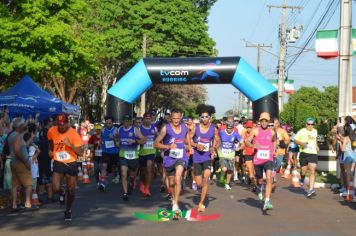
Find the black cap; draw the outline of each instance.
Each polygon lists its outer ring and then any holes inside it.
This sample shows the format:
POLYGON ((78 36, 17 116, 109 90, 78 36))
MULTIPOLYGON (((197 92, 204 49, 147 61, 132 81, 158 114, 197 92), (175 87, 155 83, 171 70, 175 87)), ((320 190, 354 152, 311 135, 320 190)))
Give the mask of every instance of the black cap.
POLYGON ((132 118, 131 115, 127 115, 129 114, 123 116, 123 118, 124 122, 126 120, 130 120, 131 122, 132 118))

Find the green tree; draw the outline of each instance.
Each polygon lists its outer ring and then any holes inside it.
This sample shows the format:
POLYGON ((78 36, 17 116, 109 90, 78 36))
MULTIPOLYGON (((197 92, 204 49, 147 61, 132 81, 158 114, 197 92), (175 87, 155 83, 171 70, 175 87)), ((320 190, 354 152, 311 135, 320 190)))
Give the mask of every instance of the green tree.
POLYGON ((316 127, 321 134, 326 134, 331 127, 325 124, 331 124, 330 120, 335 120, 337 116, 336 109, 337 109, 338 93, 337 88, 333 86, 324 87, 324 91, 320 91, 314 87, 303 87, 290 96, 288 103, 284 105, 284 110, 281 114, 281 118, 283 122, 291 124, 297 129, 303 128, 305 124, 305 119, 308 117, 315 117, 317 126, 316 127))

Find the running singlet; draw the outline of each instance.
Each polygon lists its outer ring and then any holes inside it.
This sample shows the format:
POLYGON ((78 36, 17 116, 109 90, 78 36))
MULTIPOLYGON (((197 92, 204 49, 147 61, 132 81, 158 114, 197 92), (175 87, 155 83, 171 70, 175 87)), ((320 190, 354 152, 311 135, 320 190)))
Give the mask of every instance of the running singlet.
POLYGON ((114 137, 115 135, 116 128, 114 127, 113 127, 109 130, 106 128, 103 129, 102 139, 103 139, 102 147, 102 151, 103 153, 112 154, 117 154, 119 153, 119 149, 116 147, 114 138, 109 137, 110 134, 114 137))
POLYGON ((89 140, 89 144, 93 145, 94 156, 97 157, 101 157, 102 155, 102 149, 100 145, 101 138, 96 135, 97 134, 95 134, 91 136, 89 140))
POLYGON ((300 152, 302 152, 310 154, 317 154, 317 134, 318 136, 317 131, 318 130, 314 129, 311 131, 310 131, 305 128, 303 128, 296 134, 294 140, 296 140, 302 142, 306 142, 308 143, 306 147, 304 149, 301 145, 300 148, 300 152))
POLYGON ((154 140, 157 133, 157 129, 156 128, 152 123, 149 128, 146 128, 143 124, 140 128, 140 130, 143 136, 147 138, 147 140, 145 144, 141 145, 140 151, 140 155, 144 156, 147 155, 155 154, 156 153, 156 149, 154 147, 154 140))
POLYGON ((214 138, 215 129, 215 125, 210 125, 208 130, 206 133, 202 133, 200 129, 200 125, 196 125, 195 133, 193 139, 194 143, 203 145, 204 146, 204 150, 199 152, 195 146, 194 150, 193 159, 193 163, 201 163, 207 161, 211 159, 211 154, 210 149, 212 146, 212 142, 214 138))
POLYGON ((57 126, 52 126, 48 131, 47 136, 48 140, 53 142, 53 159, 59 162, 67 163, 76 162, 77 160, 77 156, 73 150, 69 147, 64 144, 63 141, 66 138, 68 138, 70 142, 74 147, 78 147, 83 145, 83 143, 80 135, 73 128, 69 128, 65 133, 59 133, 58 130, 57 126))
MULTIPOLYGON (((289 137, 287 132, 282 128, 278 128, 277 132, 276 130, 278 140, 280 141, 284 140, 284 141, 288 139, 289 137)), ((280 156, 285 155, 286 151, 286 149, 284 148, 278 147, 277 152, 278 156, 280 156)))
POLYGON ((273 161, 274 159, 274 150, 272 138, 272 131, 268 128, 264 131, 260 126, 258 129, 258 135, 254 138, 253 142, 254 144, 258 144, 259 147, 255 153, 253 161, 255 165, 259 165, 269 161, 273 161))
POLYGON ((252 147, 247 146, 246 144, 250 134, 246 132, 244 134, 244 145, 245 143, 243 150, 243 155, 247 156, 251 156, 254 155, 255 151, 256 150, 252 147))
POLYGON ((186 154, 185 141, 186 136, 188 131, 186 125, 180 123, 181 131, 179 134, 176 134, 171 126, 171 124, 166 124, 166 135, 163 140, 163 144, 166 145, 170 145, 174 143, 176 144, 177 148, 173 150, 165 150, 164 153, 163 166, 165 167, 169 167, 175 164, 177 160, 182 160, 186 162, 188 161, 188 158, 186 154))
POLYGON ((132 126, 127 129, 125 129, 123 125, 119 128, 120 146, 120 155, 119 153, 120 158, 124 158, 129 160, 132 159, 137 159, 138 157, 138 146, 137 142, 138 138, 136 135, 134 126, 132 126), (132 144, 129 144, 129 140, 135 140, 136 142, 132 144))
POLYGON ((240 142, 241 140, 241 138, 237 131, 234 131, 230 134, 227 133, 226 129, 220 131, 219 134, 221 140, 221 144, 219 150, 218 149, 218 154, 220 158, 227 158, 231 159, 235 157, 235 143, 236 141, 240 142))

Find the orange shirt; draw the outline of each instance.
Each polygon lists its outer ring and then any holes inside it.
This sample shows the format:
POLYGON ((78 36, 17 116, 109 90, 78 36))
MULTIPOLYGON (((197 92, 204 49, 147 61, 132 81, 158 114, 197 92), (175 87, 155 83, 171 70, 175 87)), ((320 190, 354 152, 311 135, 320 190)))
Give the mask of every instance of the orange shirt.
POLYGON ((69 147, 65 145, 64 146, 63 139, 68 138, 70 142, 74 147, 78 147, 83 145, 83 143, 81 137, 76 131, 75 129, 71 128, 70 128, 64 133, 59 133, 58 130, 57 126, 52 126, 48 131, 47 136, 49 141, 53 141, 53 159, 57 161, 65 163, 76 162, 77 160, 77 156, 73 150, 69 147))
MULTIPOLYGON (((282 128, 278 128, 276 134, 277 132, 277 137, 281 142, 281 140, 285 141, 290 140, 288 133, 282 128)), ((281 148, 279 147, 277 151, 277 154, 280 155, 285 155, 286 151, 286 149, 285 148, 281 148)))

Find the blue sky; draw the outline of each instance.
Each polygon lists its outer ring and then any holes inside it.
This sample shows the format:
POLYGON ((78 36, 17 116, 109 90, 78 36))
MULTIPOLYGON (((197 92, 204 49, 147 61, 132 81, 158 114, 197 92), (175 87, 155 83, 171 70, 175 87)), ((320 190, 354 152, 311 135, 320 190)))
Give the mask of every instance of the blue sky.
MULTIPOLYGON (((218 0, 216 4, 212 7, 209 18, 209 34, 215 40, 217 48, 219 52, 218 56, 240 56, 253 66, 256 67, 257 59, 257 48, 250 48, 245 47, 245 40, 254 44, 259 44, 272 45, 272 49, 267 48, 272 54, 278 55, 279 50, 278 27, 281 20, 281 9, 271 9, 270 13, 266 5, 281 5, 283 0, 252 0, 248 1, 240 0, 218 0)), ((303 53, 290 69, 287 78, 295 80, 295 88, 297 89, 303 86, 323 88, 322 86, 337 85, 338 81, 338 59, 330 60, 325 60, 317 58, 314 51, 303 53)), ((287 11, 287 26, 292 27, 296 25, 303 25, 304 29, 301 32, 301 38, 295 43, 290 45, 287 56, 297 53, 299 49, 294 47, 301 47, 316 26, 319 20, 324 12, 329 1, 325 0, 287 0, 287 5, 300 6, 305 8, 300 11, 287 11)), ((230 85, 207 85, 208 95, 208 99, 207 103, 215 106, 218 117, 222 116, 226 110, 232 109, 236 100, 236 89, 230 85)), ((277 79, 276 69, 278 57, 262 51, 261 56, 261 74, 268 79, 277 79)), ((339 25, 340 9, 339 4, 328 24, 318 29, 338 29, 339 25)), ((356 3, 353 1, 353 28, 356 28, 356 3)), ((356 86, 356 62, 354 59, 353 66, 353 85, 356 86)), ((307 48, 310 49, 315 49, 314 38, 307 48)), ((287 101, 288 97, 287 95, 284 100, 287 101)))

